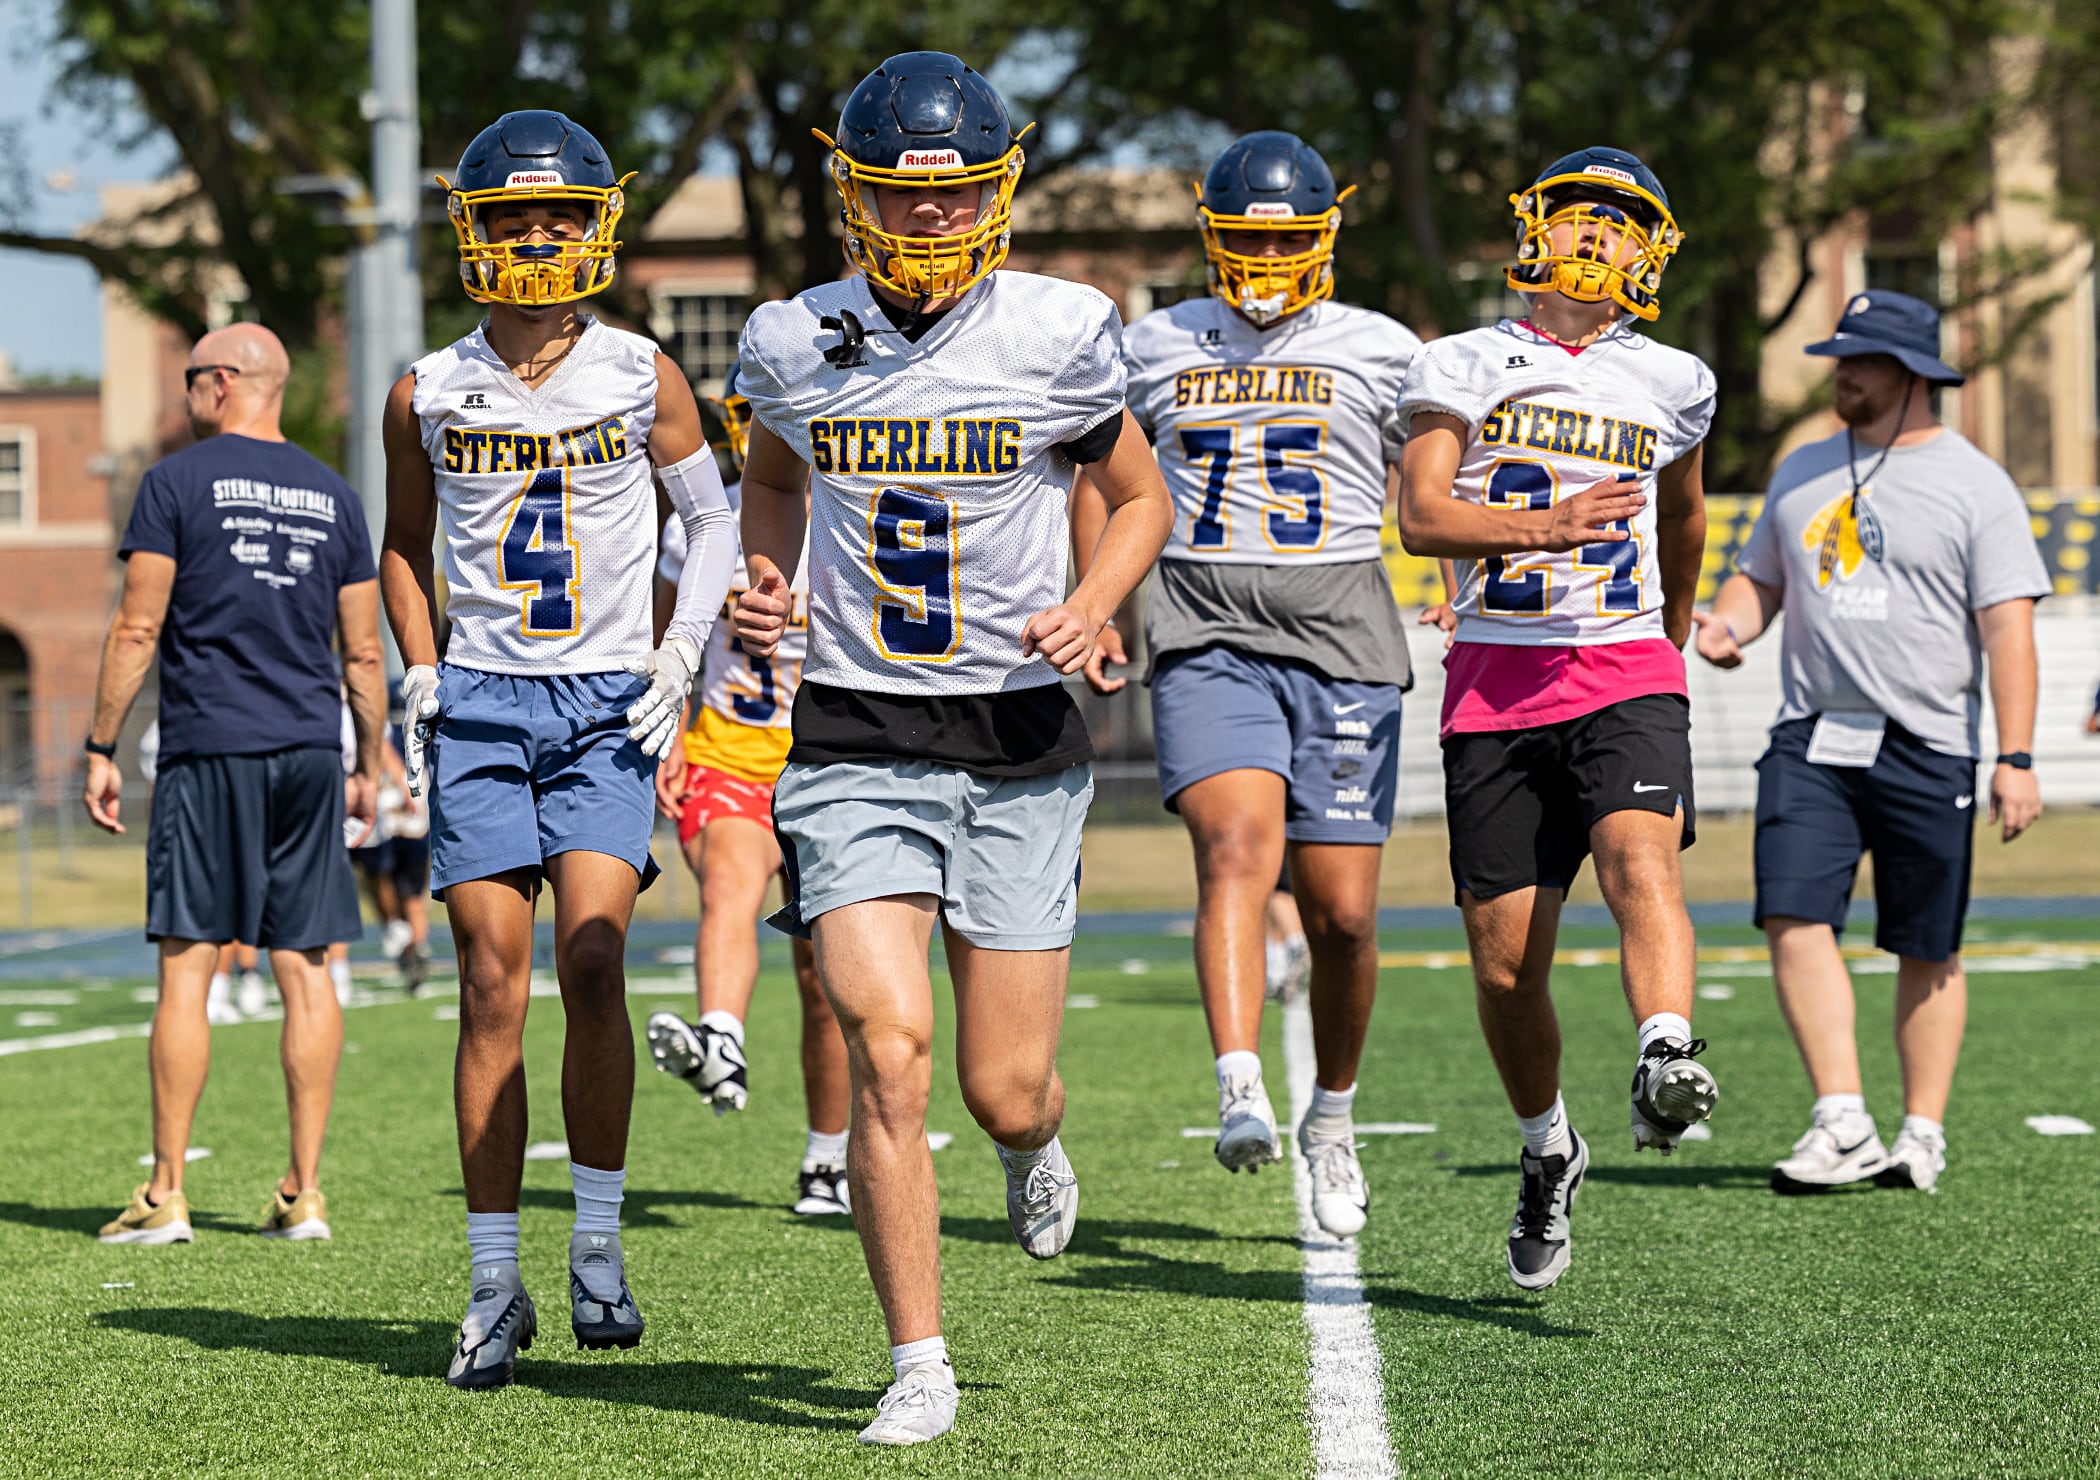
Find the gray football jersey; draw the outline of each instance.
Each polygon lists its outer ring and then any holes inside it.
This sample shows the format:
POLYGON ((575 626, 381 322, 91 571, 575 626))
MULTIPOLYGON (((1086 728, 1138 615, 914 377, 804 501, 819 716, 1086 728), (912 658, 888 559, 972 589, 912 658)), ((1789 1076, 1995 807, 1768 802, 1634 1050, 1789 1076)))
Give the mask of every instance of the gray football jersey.
POLYGON ((1059 681, 1047 661, 1022 655, 1022 627, 1036 612, 1064 601, 1069 543, 1068 499, 1077 468, 1058 448, 1122 411, 1125 385, 1120 321, 1112 302, 1090 286, 1002 270, 976 286, 914 345, 896 332, 860 277, 829 283, 754 310, 741 339, 739 385, 755 416, 810 464, 810 650, 804 678, 843 688, 898 694, 970 694, 1029 688, 1059 681), (849 310, 869 332, 858 352, 828 361, 842 335, 820 322, 849 310))
POLYGON ((1131 410, 1156 444, 1159 464, 1176 501, 1176 523, 1164 556, 1168 559, 1250 564, 1342 563, 1379 559, 1388 463, 1398 463, 1402 441, 1396 395, 1408 365, 1423 344, 1411 331, 1381 313, 1322 301, 1262 331, 1216 297, 1205 296, 1149 314, 1129 327, 1125 348, 1131 410))

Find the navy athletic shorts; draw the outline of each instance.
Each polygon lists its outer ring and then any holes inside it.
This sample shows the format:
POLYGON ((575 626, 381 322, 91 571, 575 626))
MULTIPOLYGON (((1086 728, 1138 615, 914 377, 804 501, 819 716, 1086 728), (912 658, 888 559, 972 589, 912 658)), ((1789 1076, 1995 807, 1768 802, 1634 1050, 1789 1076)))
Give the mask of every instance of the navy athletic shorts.
POLYGON ((1179 792, 1198 781, 1239 768, 1267 769, 1283 777, 1287 785, 1285 837, 1294 842, 1383 845, 1390 833, 1395 808, 1402 690, 1396 685, 1333 679, 1311 665, 1215 646, 1163 658, 1152 677, 1153 723, 1163 803, 1173 812, 1179 792))
POLYGON ((248 944, 264 949, 312 950, 362 937, 357 891, 344 838, 344 777, 340 747, 301 747, 254 755, 187 755, 161 763, 153 796, 147 839, 148 938, 248 944))
POLYGON ((1802 719, 1776 725, 1760 762, 1754 851, 1757 925, 1775 916, 1825 923, 1842 933, 1861 854, 1872 853, 1877 907, 1876 946, 1897 955, 1928 962, 1946 961, 1959 950, 1970 889, 1977 796, 1977 762, 1937 752, 1891 721, 1874 764, 1866 768, 1813 764, 1805 756, 1815 721, 1802 719))

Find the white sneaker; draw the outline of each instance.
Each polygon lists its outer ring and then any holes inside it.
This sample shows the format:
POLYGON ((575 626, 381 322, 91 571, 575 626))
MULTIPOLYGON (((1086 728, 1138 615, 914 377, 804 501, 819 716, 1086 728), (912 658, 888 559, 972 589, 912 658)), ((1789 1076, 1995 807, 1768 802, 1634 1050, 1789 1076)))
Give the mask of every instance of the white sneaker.
POLYGON ((381 941, 381 954, 390 961, 397 960, 413 941, 413 928, 406 919, 389 920, 384 928, 381 941))
POLYGON ((1064 1250, 1074 1229, 1079 1198, 1076 1177, 1058 1139, 1053 1136, 1042 1157, 1024 1170, 1017 1170, 1014 1155, 1002 1147, 996 1147, 1007 1181, 1007 1207, 1011 1229, 1023 1250, 1034 1259, 1054 1258, 1064 1250))
POLYGON ((1908 1188, 1934 1194, 1938 1177, 1946 1166, 1944 1134, 1917 1130, 1905 1125, 1887 1153, 1886 1164, 1876 1175, 1876 1184, 1888 1188, 1908 1188))
POLYGON ((858 1434, 859 1443, 896 1446, 913 1445, 941 1437, 954 1429, 960 1397, 952 1368, 947 1362, 930 1362, 907 1371, 890 1386, 878 1404, 878 1417, 858 1434))
POLYGON ((1340 1138, 1315 1138, 1309 1135, 1310 1119, 1300 1125, 1297 1137, 1299 1149, 1306 1162, 1312 1184, 1312 1211, 1319 1226, 1337 1238, 1351 1238, 1361 1231, 1367 1220, 1369 1196, 1352 1135, 1340 1138))
POLYGON ((1860 1113, 1815 1119, 1808 1131, 1794 1143, 1791 1156, 1774 1164, 1771 1180, 1772 1190, 1785 1196, 1812 1193, 1865 1181, 1881 1171, 1889 1159, 1870 1116, 1860 1113))
POLYGON ((1282 1160, 1282 1153, 1276 1119, 1259 1073, 1228 1077, 1220 1087, 1220 1130, 1213 1150, 1218 1161, 1230 1171, 1258 1172, 1261 1166, 1282 1160))
POLYGON ((232 1001, 230 982, 225 989, 214 989, 207 997, 207 1024, 214 1026, 239 1024, 243 1017, 232 1001))
POLYGON ((236 1000, 239 1013, 243 1018, 259 1016, 269 1008, 269 991, 266 982, 258 971, 250 970, 242 973, 239 981, 236 1000))

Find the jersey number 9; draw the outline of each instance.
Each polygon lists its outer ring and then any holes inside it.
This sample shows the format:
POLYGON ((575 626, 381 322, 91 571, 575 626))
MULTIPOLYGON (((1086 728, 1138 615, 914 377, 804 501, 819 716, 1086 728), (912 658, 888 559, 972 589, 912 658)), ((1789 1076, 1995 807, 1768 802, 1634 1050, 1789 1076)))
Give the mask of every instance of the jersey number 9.
POLYGON ((870 508, 870 562, 878 588, 873 610, 873 637, 882 656, 899 661, 946 662, 959 648, 955 506, 946 498, 925 491, 888 486, 877 493, 870 508))
POLYGON ((501 589, 534 592, 522 603, 521 634, 530 637, 571 636, 579 632, 580 563, 576 549, 569 541, 568 482, 565 468, 536 471, 519 495, 498 547, 498 582, 501 589))

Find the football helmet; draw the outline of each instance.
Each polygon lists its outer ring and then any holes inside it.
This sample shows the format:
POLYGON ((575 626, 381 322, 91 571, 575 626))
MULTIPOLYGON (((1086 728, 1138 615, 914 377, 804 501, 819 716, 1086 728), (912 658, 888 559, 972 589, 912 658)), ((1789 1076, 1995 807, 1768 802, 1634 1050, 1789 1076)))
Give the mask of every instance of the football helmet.
POLYGON ((1010 241, 1012 200, 1025 158, 999 93, 979 74, 950 53, 920 51, 889 57, 854 89, 843 108, 836 137, 812 130, 832 151, 831 172, 841 199, 846 258, 872 281, 920 303, 961 294, 996 269, 1006 257, 1010 241), (982 199, 974 225, 956 235, 929 238, 897 235, 883 230, 873 191, 880 185, 907 187, 977 185, 982 199))
POLYGON ((733 470, 740 476, 746 461, 751 417, 749 400, 737 388, 740 367, 733 364, 725 375, 721 397, 709 397, 706 402, 723 426, 728 459, 733 470))
POLYGON ((1526 189, 1509 197, 1516 219, 1517 261, 1507 269, 1508 286, 1522 293, 1557 292, 1584 302, 1617 301, 1628 313, 1647 321, 1658 317, 1660 277, 1684 239, 1659 179, 1639 158, 1625 151, 1599 145, 1555 159, 1526 189), (1555 252, 1551 237, 1555 227, 1571 227, 1566 250, 1555 252), (1584 232, 1584 224, 1608 222, 1616 233, 1584 232))
POLYGON ((1262 130, 1239 138, 1218 156, 1197 189, 1199 222, 1206 254, 1210 291, 1262 327, 1333 295, 1333 247, 1341 221, 1340 205, 1356 188, 1338 190, 1332 173, 1320 154, 1292 133, 1262 130), (1308 250, 1287 255, 1265 256, 1234 249, 1234 235, 1245 232, 1309 233, 1314 241, 1308 250))
POLYGON ((634 175, 615 176, 605 151, 590 133, 558 111, 524 110, 505 114, 475 137, 461 157, 454 181, 436 177, 447 192, 447 210, 458 237, 462 281, 469 296, 478 302, 533 307, 578 300, 605 289, 615 278, 616 229, 624 208, 623 187, 634 175), (483 213, 496 203, 559 199, 583 202, 588 212, 584 237, 576 241, 490 242, 482 229, 483 213))

